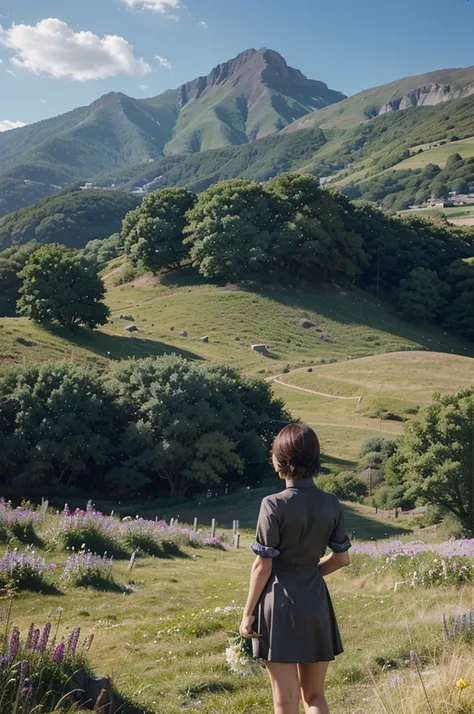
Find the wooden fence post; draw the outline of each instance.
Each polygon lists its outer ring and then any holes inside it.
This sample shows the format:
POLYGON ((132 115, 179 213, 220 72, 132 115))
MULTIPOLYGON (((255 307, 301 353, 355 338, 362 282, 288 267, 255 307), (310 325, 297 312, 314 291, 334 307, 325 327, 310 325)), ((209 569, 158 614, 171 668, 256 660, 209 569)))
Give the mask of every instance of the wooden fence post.
POLYGON ((213 538, 215 537, 216 529, 216 520, 217 519, 213 518, 211 524, 211 537, 213 538))
POLYGON ((193 529, 196 534, 198 530, 198 519, 196 516, 194 519, 193 529))
POLYGON ((237 549, 241 548, 240 547, 240 535, 238 532, 234 537, 234 547, 237 549))

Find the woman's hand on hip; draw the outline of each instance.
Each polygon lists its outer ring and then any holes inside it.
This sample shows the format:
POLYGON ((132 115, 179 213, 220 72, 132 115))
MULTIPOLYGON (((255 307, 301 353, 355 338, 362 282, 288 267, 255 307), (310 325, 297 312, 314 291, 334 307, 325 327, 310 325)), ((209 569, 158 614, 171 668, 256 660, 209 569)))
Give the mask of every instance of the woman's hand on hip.
POLYGON ((240 635, 246 638, 252 638, 257 636, 253 629, 253 624, 255 620, 255 616, 243 616, 239 629, 240 635))

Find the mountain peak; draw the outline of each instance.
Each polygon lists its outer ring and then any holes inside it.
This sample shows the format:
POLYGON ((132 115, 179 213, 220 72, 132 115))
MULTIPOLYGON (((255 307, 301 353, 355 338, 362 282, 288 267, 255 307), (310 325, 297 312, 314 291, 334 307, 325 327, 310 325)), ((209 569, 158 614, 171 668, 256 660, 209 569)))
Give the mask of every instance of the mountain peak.
POLYGON ((240 53, 235 57, 215 67, 208 75, 197 78, 179 88, 179 101, 181 108, 200 98, 204 93, 220 85, 227 85, 234 88, 239 87, 245 100, 255 100, 264 89, 270 92, 280 92, 302 104, 310 111, 322 108, 346 98, 342 93, 330 90, 324 82, 309 79, 300 71, 289 66, 284 58, 276 51, 265 47, 258 50, 250 48, 240 53))

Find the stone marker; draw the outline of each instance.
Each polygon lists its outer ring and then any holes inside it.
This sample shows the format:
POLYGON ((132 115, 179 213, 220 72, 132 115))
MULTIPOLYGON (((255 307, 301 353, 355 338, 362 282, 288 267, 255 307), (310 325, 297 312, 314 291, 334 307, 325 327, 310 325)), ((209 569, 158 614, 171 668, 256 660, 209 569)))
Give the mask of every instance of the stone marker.
POLYGON ((130 333, 138 331, 138 328, 135 326, 137 325, 128 325, 123 328, 123 331, 129 332, 130 333))

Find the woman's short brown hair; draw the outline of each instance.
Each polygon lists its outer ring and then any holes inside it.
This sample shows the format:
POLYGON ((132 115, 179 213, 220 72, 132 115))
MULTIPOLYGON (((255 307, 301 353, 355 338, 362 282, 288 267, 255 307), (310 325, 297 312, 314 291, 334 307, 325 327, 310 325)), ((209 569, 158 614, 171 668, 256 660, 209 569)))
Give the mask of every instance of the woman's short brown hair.
POLYGON ((279 464, 281 477, 291 479, 306 479, 311 478, 318 472, 320 465, 320 446, 318 438, 314 430, 305 424, 289 424, 277 436, 273 444, 273 454, 279 464))

